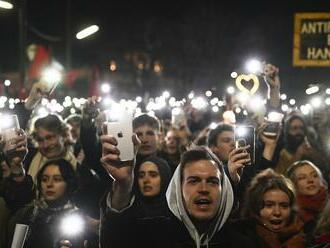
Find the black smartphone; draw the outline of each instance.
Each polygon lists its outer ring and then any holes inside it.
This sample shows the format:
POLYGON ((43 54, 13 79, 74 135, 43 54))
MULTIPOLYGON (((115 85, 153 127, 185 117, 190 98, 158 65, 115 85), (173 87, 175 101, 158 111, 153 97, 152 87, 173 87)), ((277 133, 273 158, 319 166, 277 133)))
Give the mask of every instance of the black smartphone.
POLYGON ((284 116, 282 113, 274 112, 269 112, 267 118, 267 124, 263 132, 264 135, 268 136, 272 136, 274 137, 278 135, 280 128, 282 120, 284 116))
POLYGON ((280 123, 278 122, 269 122, 268 120, 267 125, 264 130, 263 133, 264 134, 267 136, 277 136, 280 128, 280 123))
POLYGON ((250 155, 251 160, 251 164, 254 164, 255 162, 255 129, 253 126, 237 125, 236 125, 234 130, 235 136, 235 144, 236 148, 244 147, 248 145, 251 146, 245 150, 247 151, 250 155))

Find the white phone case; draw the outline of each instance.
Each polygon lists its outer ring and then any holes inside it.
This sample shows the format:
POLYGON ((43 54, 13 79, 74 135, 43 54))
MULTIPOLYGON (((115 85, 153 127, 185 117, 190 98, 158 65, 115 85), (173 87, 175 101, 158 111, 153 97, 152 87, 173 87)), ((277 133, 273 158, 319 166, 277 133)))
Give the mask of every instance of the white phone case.
POLYGON ((119 120, 115 122, 108 122, 107 125, 107 133, 113 135, 116 139, 118 144, 117 147, 120 152, 120 160, 122 161, 126 161, 133 160, 134 158, 134 145, 132 141, 133 130, 132 123, 132 115, 129 113, 125 112, 119 120))

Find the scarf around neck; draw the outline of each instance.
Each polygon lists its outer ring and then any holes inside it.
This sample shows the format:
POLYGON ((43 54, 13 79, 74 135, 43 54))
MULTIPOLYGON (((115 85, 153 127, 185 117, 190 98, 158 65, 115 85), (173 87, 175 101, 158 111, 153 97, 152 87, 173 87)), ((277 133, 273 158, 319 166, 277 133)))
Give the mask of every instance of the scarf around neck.
POLYGON ((288 225, 278 232, 273 232, 261 221, 260 217, 255 217, 257 223, 256 232, 259 237, 264 241, 264 248, 277 248, 281 247, 294 248, 303 248, 306 244, 303 232, 304 224, 300 218, 296 216, 292 222, 292 223, 288 225))
POLYGON ((315 195, 313 196, 302 195, 302 194, 297 195, 297 199, 298 211, 305 223, 316 219, 318 215, 323 209, 326 203, 328 198, 328 194, 327 189, 326 187, 321 187, 320 191, 315 195))

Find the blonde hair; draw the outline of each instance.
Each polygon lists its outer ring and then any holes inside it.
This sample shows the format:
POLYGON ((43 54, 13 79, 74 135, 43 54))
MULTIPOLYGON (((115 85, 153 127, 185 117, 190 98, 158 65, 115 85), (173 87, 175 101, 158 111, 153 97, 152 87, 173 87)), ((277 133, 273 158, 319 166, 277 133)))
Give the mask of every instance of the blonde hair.
POLYGON ((290 178, 293 183, 296 183, 297 178, 296 177, 295 173, 296 169, 297 169, 303 166, 308 165, 314 169, 321 180, 324 186, 327 186, 327 184, 323 177, 322 173, 318 167, 315 164, 308 160, 302 160, 294 163, 287 169, 286 174, 287 177, 290 178))

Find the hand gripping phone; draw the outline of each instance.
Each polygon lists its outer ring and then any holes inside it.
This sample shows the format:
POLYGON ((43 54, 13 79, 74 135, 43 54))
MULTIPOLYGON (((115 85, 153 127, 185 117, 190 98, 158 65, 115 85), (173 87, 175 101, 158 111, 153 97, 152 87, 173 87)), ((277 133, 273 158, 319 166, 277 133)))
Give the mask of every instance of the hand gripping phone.
POLYGON ((236 125, 234 130, 235 138, 235 147, 238 148, 244 147, 248 145, 251 146, 245 150, 247 151, 250 155, 252 165, 253 164, 255 163, 255 128, 252 126, 236 125))
POLYGON ((112 120, 107 122, 107 133, 112 135, 116 138, 117 142, 117 147, 120 152, 119 156, 121 161, 126 161, 133 160, 134 158, 134 145, 132 139, 133 132, 132 121, 133 117, 132 114, 127 111, 122 111, 116 120, 112 120))
POLYGON ((271 112, 268 114, 267 121, 267 125, 264 130, 263 133, 264 135, 269 136, 277 136, 279 132, 281 123, 284 115, 280 113, 275 112, 271 112))

